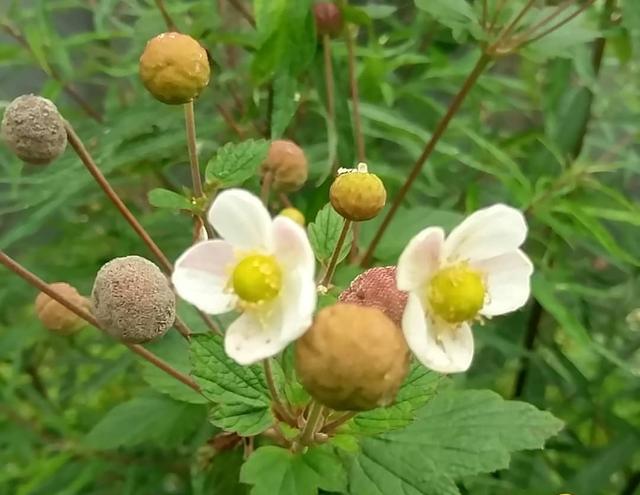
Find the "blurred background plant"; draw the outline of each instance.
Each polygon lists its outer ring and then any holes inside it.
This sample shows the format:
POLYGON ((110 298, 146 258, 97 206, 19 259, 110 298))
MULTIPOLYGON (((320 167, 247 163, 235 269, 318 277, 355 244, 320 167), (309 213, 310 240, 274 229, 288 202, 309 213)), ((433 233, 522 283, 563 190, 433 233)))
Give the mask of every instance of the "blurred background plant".
MULTIPOLYGON (((454 225, 469 211, 500 200, 525 210, 532 230, 526 248, 537 266, 530 306, 477 331, 479 353, 471 371, 455 380, 530 402, 562 419, 567 427, 541 452, 516 454, 508 471, 462 481, 462 494, 542 494, 566 491, 582 495, 640 493, 640 281, 640 127, 640 4, 635 0, 602 0, 554 34, 498 60, 481 77, 415 183, 375 253, 376 264, 394 264, 407 239, 429 224, 454 225)), ((323 48, 316 43, 307 7, 274 19, 267 0, 174 0, 164 3, 150 0, 5 0, 0 7, 0 106, 29 91, 52 99, 80 133, 104 172, 172 260, 192 242, 191 216, 150 204, 147 193, 156 187, 188 195, 189 164, 181 109, 158 104, 145 91, 138 79, 138 59, 147 40, 172 25, 200 40, 214 61, 212 83, 197 102, 198 149, 205 162, 225 142, 273 135, 296 139, 311 160, 308 186, 290 196, 309 222, 326 202, 334 150, 339 165, 351 167, 362 154, 353 140, 347 45, 341 37, 332 40, 336 128, 326 124, 323 48)), ((208 463, 215 450, 223 451, 200 398, 193 394, 177 402, 174 383, 95 331, 63 337, 47 332, 35 317, 33 290, 4 269, 0 273, 0 494, 243 493, 236 476, 242 453, 234 450, 208 463)), ((483 39, 470 3, 463 0, 357 1, 345 9, 356 38, 356 71, 367 162, 394 196, 479 55, 483 39)), ((148 253, 69 150, 50 168, 26 167, 5 148, 0 148, 0 246, 48 281, 67 281, 87 295, 98 267, 113 257, 148 253)), ((188 369, 186 344, 174 333, 149 347, 182 370, 188 369)), ((366 247, 382 218, 361 225, 360 244, 366 247)), ((337 271, 336 282, 344 287, 358 271, 347 265, 337 271)), ((187 307, 181 310, 193 329, 205 330, 187 307)), ((258 177, 248 180, 257 191, 258 177)))

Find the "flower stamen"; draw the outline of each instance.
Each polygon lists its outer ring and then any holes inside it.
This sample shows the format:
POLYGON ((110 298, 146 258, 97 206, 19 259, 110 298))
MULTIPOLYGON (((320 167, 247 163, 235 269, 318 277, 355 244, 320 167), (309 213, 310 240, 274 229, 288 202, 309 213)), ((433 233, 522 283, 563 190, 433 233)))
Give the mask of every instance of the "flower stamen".
POLYGON ((443 268, 434 275, 427 286, 426 293, 427 305, 435 315, 449 323, 459 323, 471 320, 475 318, 484 305, 486 293, 486 286, 482 273, 470 267, 467 262, 463 262, 443 268))
POLYGON ((273 300, 280 292, 282 285, 282 272, 280 266, 274 256, 258 254, 253 254, 243 258, 234 268, 231 279, 233 291, 243 302, 252 303, 261 303, 273 300))

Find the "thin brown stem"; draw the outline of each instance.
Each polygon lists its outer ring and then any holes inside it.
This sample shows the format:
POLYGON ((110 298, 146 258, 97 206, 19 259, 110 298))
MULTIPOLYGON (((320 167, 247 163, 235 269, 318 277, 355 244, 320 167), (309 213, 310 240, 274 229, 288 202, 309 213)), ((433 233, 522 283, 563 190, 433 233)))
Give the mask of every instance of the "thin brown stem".
POLYGON ((481 25, 483 29, 486 28, 486 24, 488 19, 488 0, 482 0, 482 10, 481 25))
POLYGON ((260 197, 264 205, 268 208, 269 199, 272 185, 273 184, 274 176, 272 172, 266 172, 262 180, 260 197))
POLYGON ((572 20, 583 12, 596 2, 594 0, 589 0, 577 9, 571 14, 562 20, 550 27, 537 34, 531 33, 528 38, 524 34, 522 37, 523 41, 518 44, 516 44, 516 48, 519 48, 528 44, 533 43, 557 30, 572 20))
POLYGON ((342 415, 334 420, 326 424, 323 428, 323 432, 327 434, 331 433, 350 420, 358 414, 355 412, 347 412, 342 415))
POLYGON ((507 1, 508 0, 499 0, 499 2, 496 6, 492 17, 488 27, 487 26, 487 31, 490 35, 495 28, 499 19, 500 14, 505 6, 507 1))
POLYGON ((175 328, 180 332, 182 336, 189 340, 191 336, 191 332, 187 325, 176 315, 176 318, 174 324, 175 328))
POLYGON ((165 5, 163 0, 155 0, 156 5, 160 12, 169 31, 179 31, 176 24, 168 12, 165 5))
POLYGON ((359 105, 359 93, 356 70, 355 47, 354 38, 352 34, 352 29, 345 29, 346 37, 346 41, 348 56, 348 66, 350 90, 352 102, 352 115, 357 153, 358 162, 366 162, 366 157, 364 135, 363 135, 359 105))
POLYGON ((287 193, 281 192, 279 195, 280 202, 285 206, 283 207, 292 208, 293 208, 293 204, 292 203, 286 194, 287 193))
POLYGON ((188 150, 194 195, 197 199, 203 197, 203 189, 198 157, 197 151, 196 134, 196 130, 194 104, 193 100, 192 100, 184 105, 185 125, 186 129, 188 150))
MULTIPOLYGON (((40 64, 40 68, 49 76, 60 84, 65 92, 86 114, 99 123, 103 123, 103 117, 94 109, 91 106, 74 87, 64 81, 62 77, 54 67, 44 67, 40 64)), ((3 23, 0 27, 10 36, 14 39, 30 53, 32 57, 36 58, 30 45, 20 32, 11 26, 3 23)))
POLYGON ((254 18, 242 0, 229 0, 229 2, 247 21, 251 26, 255 27, 256 23, 254 18))
POLYGON ((223 119, 227 125, 240 139, 244 139, 244 132, 234 119, 230 112, 220 104, 216 104, 216 107, 223 119))
POLYGON ((273 375, 270 359, 268 358, 263 360, 263 364, 267 385, 272 399, 273 407, 277 414, 282 419, 291 425, 295 425, 295 419, 282 399, 278 391, 273 375))
MULTIPOLYGON (((71 124, 65 120, 65 127, 67 134, 68 141, 80 159, 83 164, 110 200, 133 229, 138 235, 158 261, 165 274, 170 275, 173 269, 172 264, 147 232, 120 198, 96 164, 80 138, 76 133, 71 124)), ((211 330, 217 333, 222 334, 217 325, 205 314, 198 310, 199 315, 211 330)))
POLYGON ((369 265, 372 260, 375 250, 411 187, 420 174, 424 165, 435 149, 439 141, 448 127, 452 119, 479 78, 491 61, 491 57, 486 54, 482 54, 478 60, 459 91, 450 104, 445 114, 438 123, 430 139, 426 145, 422 153, 415 163, 408 177, 396 196, 390 208, 378 229, 361 262, 361 266, 365 267, 369 265))
POLYGON ((343 227, 333 252, 328 266, 320 285, 328 288, 335 273, 336 268, 338 264, 340 255, 347 236, 352 224, 350 220, 345 219, 344 222, 343 227))
MULTIPOLYGON (((1 250, 0 252, 0 263, 6 267, 38 290, 44 293, 90 324, 98 329, 103 330, 93 315, 87 311, 66 298, 56 290, 51 288, 47 283, 31 272, 1 250)), ((194 380, 180 372, 164 361, 140 345, 122 343, 132 351, 162 370, 199 393, 200 389, 194 380)))
POLYGON ((496 43, 500 43, 500 40, 504 40, 508 38, 508 37, 518 25, 518 24, 527 13, 535 4, 537 0, 528 0, 527 4, 525 5, 515 17, 501 32, 497 37, 498 41, 496 43))
MULTIPOLYGON (((324 74, 326 94, 327 126, 330 133, 336 136, 335 109, 335 83, 333 69, 331 37, 326 34, 322 36, 324 74)), ((329 155, 331 162, 331 176, 335 175, 338 166, 333 147, 338 143, 332 143, 331 136, 327 141, 329 144, 329 155)))

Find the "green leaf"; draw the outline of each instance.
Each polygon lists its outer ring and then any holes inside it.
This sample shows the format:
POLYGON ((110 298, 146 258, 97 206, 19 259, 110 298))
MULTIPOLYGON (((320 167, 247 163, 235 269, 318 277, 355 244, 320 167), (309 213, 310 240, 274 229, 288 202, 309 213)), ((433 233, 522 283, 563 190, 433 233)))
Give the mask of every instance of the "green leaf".
POLYGON ((178 445, 200 426, 205 416, 205 407, 176 401, 164 396, 142 396, 134 398, 111 409, 89 433, 85 439, 88 446, 98 449, 114 449, 120 447, 133 446, 146 443, 151 443, 164 447, 173 447, 178 445))
POLYGON ((408 375, 398 394, 395 403, 388 407, 375 409, 358 414, 350 423, 345 426, 344 431, 355 434, 373 435, 404 427, 411 423, 416 417, 417 411, 428 401, 434 397, 438 389, 443 383, 444 377, 433 372, 418 363, 414 362, 408 375))
POLYGON ((261 139, 257 140, 250 139, 239 143, 228 143, 218 150, 217 154, 208 163, 206 169, 206 178, 208 182, 219 182, 222 186, 227 187, 236 186, 241 184, 256 174, 259 167, 266 157, 269 149, 269 143, 265 140, 261 139))
POLYGON ((246 404, 238 402, 239 403, 222 404, 213 406, 210 412, 209 419, 214 425, 226 431, 230 431, 235 432, 242 436, 252 436, 260 434, 270 427, 274 421, 270 408, 250 406, 246 404))
POLYGON ((240 366, 228 357, 225 352, 222 337, 211 333, 192 336, 191 347, 192 374, 202 389, 203 395, 213 402, 223 404, 232 404, 241 403, 255 407, 268 406, 270 399, 263 369, 260 365, 240 366))
POLYGON ((194 495, 211 495, 215 494, 236 495, 243 495, 247 494, 249 490, 247 486, 240 483, 239 477, 241 468, 244 462, 242 449, 237 448, 232 450, 226 450, 216 453, 211 461, 208 472, 203 473, 204 477, 200 489, 196 491, 194 495))
POLYGON ((349 5, 345 5, 342 9, 343 16, 344 20, 350 23, 361 25, 365 26, 371 24, 372 21, 370 16, 365 9, 349 5))
POLYGON ((252 454, 242 468, 240 478, 242 482, 253 485, 250 495, 314 495, 318 493, 318 489, 334 492, 343 493, 346 489, 346 474, 342 463, 331 447, 325 445, 321 447, 313 447, 302 454, 294 454, 288 450, 273 446, 261 447, 252 454))
POLYGON ((451 29, 453 33, 454 38, 459 39, 463 33, 472 30, 477 33, 478 20, 475 12, 469 3, 465 0, 415 0, 415 3, 418 8, 426 12, 438 22, 451 29))
POLYGON ((287 72, 279 72, 275 78, 273 83, 274 99, 274 109, 272 114, 271 131, 271 139, 279 139, 285 132, 296 112, 298 104, 296 100, 297 80, 287 72))
POLYGON ((435 396, 419 413, 416 421, 404 429, 363 440, 361 453, 351 464, 350 483, 351 492, 355 495, 375 493, 456 494, 454 479, 481 473, 488 473, 508 467, 512 452, 516 451, 542 448, 546 440, 561 429, 563 423, 551 415, 523 402, 506 401, 492 391, 447 391, 435 396), (374 485, 397 488, 392 491, 381 490, 377 492, 371 489, 371 480, 375 480, 374 485))
MULTIPOLYGON (((308 225, 308 232, 311 245, 318 260, 324 263, 329 261, 336 246, 344 224, 344 219, 332 208, 331 204, 326 204, 318 213, 314 221, 308 225)), ((350 249, 353 237, 352 231, 350 231, 347 236, 340 253, 338 261, 342 261, 347 255, 350 249)))
POLYGON ((152 189, 148 194, 148 200, 151 205, 160 208, 164 208, 178 210, 190 210, 192 205, 190 199, 173 191, 160 188, 152 189))

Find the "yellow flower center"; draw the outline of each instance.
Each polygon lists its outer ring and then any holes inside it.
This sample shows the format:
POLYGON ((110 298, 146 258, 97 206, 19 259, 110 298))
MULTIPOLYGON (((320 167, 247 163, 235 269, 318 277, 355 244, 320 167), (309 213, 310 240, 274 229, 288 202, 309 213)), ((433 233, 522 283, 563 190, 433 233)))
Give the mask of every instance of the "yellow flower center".
POLYGON ((269 255, 253 254, 244 258, 235 266, 232 276, 232 282, 233 290, 238 297, 242 300, 249 303, 257 303, 270 301, 276 297, 281 290, 282 282, 282 274, 281 269, 275 257, 269 255))
POLYGON ((466 263, 460 263, 439 270, 432 278, 426 290, 426 297, 428 305, 437 316, 450 323, 459 323, 473 319, 484 305, 486 289, 482 274, 478 271, 473 269, 466 263))

